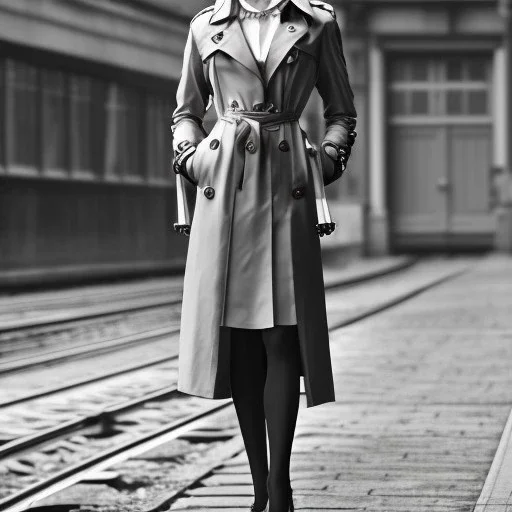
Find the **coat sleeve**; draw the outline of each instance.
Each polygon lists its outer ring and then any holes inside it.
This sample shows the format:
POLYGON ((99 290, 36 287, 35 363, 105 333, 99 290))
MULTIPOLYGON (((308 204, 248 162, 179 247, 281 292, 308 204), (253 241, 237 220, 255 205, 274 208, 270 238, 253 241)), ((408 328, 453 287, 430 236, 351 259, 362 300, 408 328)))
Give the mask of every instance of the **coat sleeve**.
MULTIPOLYGON (((354 104, 354 95, 350 84, 343 47, 340 29, 335 18, 327 22, 323 28, 316 86, 324 104, 324 117, 326 125, 326 130, 323 142, 330 142, 339 147, 346 147, 350 142, 348 135, 355 127, 357 114, 354 104)), ((335 174, 334 162, 330 162, 325 166, 335 174)), ((333 176, 326 176, 326 181, 330 182, 333 176)), ((324 150, 322 153, 323 160, 332 160, 325 158, 324 150)))
POLYGON ((184 53, 182 72, 176 95, 177 106, 172 115, 173 148, 177 149, 179 144, 186 141, 195 145, 207 136, 202 125, 209 97, 209 90, 204 73, 203 65, 194 36, 190 27, 184 53))
MULTIPOLYGON (((209 89, 204 75, 203 64, 191 28, 190 28, 184 52, 184 56, 181 76, 176 95, 177 106, 172 115, 171 128, 173 136, 172 141, 174 153, 174 168, 179 155, 191 149, 207 136, 203 126, 203 121, 209 97, 209 89)), ((195 189, 189 180, 186 160, 180 174, 176 174, 177 212, 177 220, 174 224, 175 230, 187 236, 190 232, 194 207, 195 189)))

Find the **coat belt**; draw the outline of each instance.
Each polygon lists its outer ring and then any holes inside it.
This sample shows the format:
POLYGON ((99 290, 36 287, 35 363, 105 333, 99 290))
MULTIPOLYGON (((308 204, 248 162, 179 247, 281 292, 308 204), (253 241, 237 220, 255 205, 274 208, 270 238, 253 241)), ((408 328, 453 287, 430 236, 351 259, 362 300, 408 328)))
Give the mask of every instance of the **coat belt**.
POLYGON ((300 113, 296 112, 273 112, 241 110, 235 110, 229 109, 224 112, 223 118, 228 119, 238 119, 247 118, 258 122, 262 127, 269 127, 288 122, 298 121, 300 117, 300 113))
MULTIPOLYGON (((305 143, 308 155, 314 163, 312 175, 316 209, 318 222, 316 228, 319 236, 329 235, 334 231, 336 224, 331 217, 325 194, 322 172, 322 165, 317 148, 313 147, 305 136, 305 143)), ((300 114, 296 112, 274 112, 239 110, 227 109, 221 118, 229 122, 233 120, 240 120, 244 118, 250 119, 259 123, 263 127, 269 127, 279 125, 288 122, 294 122, 299 120, 300 114)), ((190 215, 186 203, 186 195, 182 180, 182 176, 178 174, 176 177, 177 181, 178 207, 178 222, 174 223, 174 229, 188 236, 190 233, 190 215)))
MULTIPOLYGON (((323 180, 321 160, 317 148, 313 147, 305 136, 306 148, 309 156, 314 163, 312 175, 315 198, 315 203, 317 214, 318 222, 316 226, 319 236, 329 235, 334 231, 336 224, 332 219, 326 198, 323 180)), ((300 113, 296 112, 280 112, 258 111, 239 110, 230 108, 226 110, 222 118, 227 119, 240 119, 245 118, 257 121, 261 126, 267 128, 289 122, 299 121, 300 113)))

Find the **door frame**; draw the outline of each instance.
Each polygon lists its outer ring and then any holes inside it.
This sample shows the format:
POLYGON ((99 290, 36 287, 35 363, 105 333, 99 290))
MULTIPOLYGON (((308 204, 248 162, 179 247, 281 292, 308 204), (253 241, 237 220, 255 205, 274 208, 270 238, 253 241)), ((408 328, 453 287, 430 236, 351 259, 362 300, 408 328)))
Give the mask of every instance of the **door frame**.
POLYGON ((505 53, 501 37, 481 35, 476 38, 447 38, 374 36, 370 38, 368 50, 369 59, 369 107, 368 111, 369 137, 371 148, 369 152, 368 187, 368 204, 366 226, 367 251, 372 254, 383 254, 395 251, 390 224, 390 207, 389 188, 390 180, 387 132, 387 93, 388 81, 387 64, 392 53, 408 53, 454 51, 467 52, 488 50, 492 55, 493 102, 492 123, 492 166, 499 166, 505 159, 506 146, 505 135, 506 116, 503 102, 507 95, 504 89, 505 53))

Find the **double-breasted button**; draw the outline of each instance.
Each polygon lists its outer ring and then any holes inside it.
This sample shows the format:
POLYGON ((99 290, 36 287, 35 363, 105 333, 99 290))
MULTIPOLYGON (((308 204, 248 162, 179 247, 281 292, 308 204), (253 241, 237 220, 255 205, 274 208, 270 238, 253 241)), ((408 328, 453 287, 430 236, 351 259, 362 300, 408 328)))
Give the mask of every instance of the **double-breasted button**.
POLYGON ((211 38, 214 43, 218 44, 223 38, 223 33, 222 31, 216 34, 211 38))
POLYGON ((295 187, 292 192, 292 195, 294 199, 300 199, 304 197, 305 193, 305 187, 301 186, 297 187, 295 187))
POLYGON ((282 140, 279 144, 279 146, 278 146, 281 151, 285 152, 289 151, 290 147, 288 142, 286 140, 282 140))
POLYGON ((203 192, 206 198, 209 199, 213 199, 215 195, 215 191, 213 187, 209 186, 205 187, 203 192))
POLYGON ((239 103, 235 100, 232 101, 230 106, 234 109, 239 108, 239 103))
POLYGON ((263 111, 264 105, 264 103, 257 103, 253 105, 253 111, 259 112, 263 111))
POLYGON ((288 24, 287 29, 289 32, 294 32, 296 29, 294 25, 289 25, 288 24))
POLYGON ((257 152, 256 151, 256 147, 253 141, 252 140, 248 140, 245 146, 248 152, 253 153, 257 152))
POLYGON ((210 149, 214 150, 218 148, 220 143, 218 139, 213 139, 210 143, 210 149))

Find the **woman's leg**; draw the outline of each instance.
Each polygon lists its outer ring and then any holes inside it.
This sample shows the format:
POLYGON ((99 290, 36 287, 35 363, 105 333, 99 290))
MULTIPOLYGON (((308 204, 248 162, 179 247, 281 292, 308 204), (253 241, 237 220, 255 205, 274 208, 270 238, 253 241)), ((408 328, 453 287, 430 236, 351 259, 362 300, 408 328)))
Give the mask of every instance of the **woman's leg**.
POLYGON ((265 419, 263 398, 266 375, 266 355, 260 330, 232 328, 231 343, 231 387, 233 400, 250 466, 253 481, 255 497, 254 503, 255 511, 263 510, 268 500, 268 494, 266 485, 268 474, 268 466, 265 419))
POLYGON ((288 510, 288 500, 290 481, 289 473, 291 452, 299 406, 300 390, 300 356, 297 326, 276 326, 262 331, 267 357, 267 376, 264 392, 264 406, 268 433, 270 453, 270 466, 268 487, 270 502, 269 512, 284 512, 288 510))

